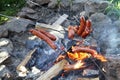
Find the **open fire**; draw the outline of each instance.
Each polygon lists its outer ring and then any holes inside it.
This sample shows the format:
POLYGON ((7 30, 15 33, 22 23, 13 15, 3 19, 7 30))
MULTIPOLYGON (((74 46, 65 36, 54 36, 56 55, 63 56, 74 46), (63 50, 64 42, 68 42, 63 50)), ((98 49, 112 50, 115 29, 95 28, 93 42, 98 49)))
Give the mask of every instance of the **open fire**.
MULTIPOLYGON (((64 51, 64 47, 62 45, 62 49, 60 46, 60 50, 65 52, 63 53, 65 54, 61 54, 59 55, 58 53, 58 57, 57 57, 55 61, 54 59, 54 64, 56 64, 64 59, 67 60, 67 64, 64 65, 63 69, 66 73, 67 72, 75 70, 83 70, 87 68, 89 68, 92 66, 89 66, 89 61, 86 60, 90 59, 93 60, 97 60, 101 62, 105 62, 107 61, 105 57, 101 54, 97 52, 94 48, 95 47, 89 46, 85 46, 84 44, 84 40, 92 31, 92 27, 91 27, 92 25, 90 20, 84 20, 86 19, 82 16, 80 19, 80 25, 78 26, 69 26, 68 29, 68 38, 71 40, 73 40, 75 36, 80 37, 83 39, 81 40, 76 41, 76 44, 71 46, 71 48, 67 51, 68 52, 64 51)), ((38 37, 42 40, 46 42, 52 49, 56 50, 58 47, 59 46, 54 43, 54 42, 56 39, 57 38, 53 35, 44 30, 40 29, 31 29, 30 32, 34 35, 38 37)))

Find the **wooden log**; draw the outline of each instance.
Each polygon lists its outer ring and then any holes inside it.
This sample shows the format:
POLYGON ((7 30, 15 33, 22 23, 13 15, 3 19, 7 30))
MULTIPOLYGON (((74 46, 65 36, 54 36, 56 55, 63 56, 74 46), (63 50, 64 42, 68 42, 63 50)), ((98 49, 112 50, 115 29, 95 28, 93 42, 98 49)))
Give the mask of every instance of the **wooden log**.
POLYGON ((79 78, 76 80, 99 80, 99 78, 79 78))
MULTIPOLYGON (((35 28, 39 29, 37 28, 41 29, 39 28, 46 30, 52 30, 60 32, 60 31, 64 31, 63 26, 60 25, 67 19, 68 15, 64 14, 61 16, 60 15, 60 19, 59 17, 52 25, 41 23, 36 22, 38 23, 36 23, 35 28)), ((65 31, 67 29, 66 27, 65 31)))
POLYGON ((41 29, 51 31, 51 30, 61 32, 59 31, 64 31, 63 26, 59 25, 51 25, 42 23, 38 23, 38 21, 35 26, 36 29, 41 29))
POLYGON ((52 25, 60 25, 67 19, 68 15, 66 14, 64 14, 58 18, 52 25))
POLYGON ((64 59, 54 65, 52 66, 54 67, 52 67, 46 72, 37 79, 35 80, 50 80, 54 77, 58 75, 61 70, 63 70, 65 65, 66 65, 68 61, 64 59))
POLYGON ((31 58, 33 53, 38 49, 36 48, 34 48, 34 49, 30 51, 21 63, 17 66, 17 70, 21 72, 26 73, 27 71, 26 67, 25 67, 28 62, 31 58))

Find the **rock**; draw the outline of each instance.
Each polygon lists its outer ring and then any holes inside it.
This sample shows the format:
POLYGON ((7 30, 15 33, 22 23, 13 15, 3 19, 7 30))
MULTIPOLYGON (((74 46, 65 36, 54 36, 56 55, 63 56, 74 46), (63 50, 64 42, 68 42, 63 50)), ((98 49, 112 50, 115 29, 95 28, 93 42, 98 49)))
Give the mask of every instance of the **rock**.
MULTIPOLYGON (((111 19, 106 16, 106 15, 104 15, 103 13, 95 13, 95 14, 91 15, 90 19, 92 21, 92 26, 94 30, 93 30, 93 36, 96 39, 97 39, 104 34, 103 31, 105 31, 106 30, 107 31, 107 28, 109 28, 110 25, 112 27, 112 22, 111 19), (102 32, 102 33, 101 32, 102 32), (103 33, 103 34, 102 34, 103 33)), ((107 33, 107 32, 106 32, 107 33)))
POLYGON ((28 7, 24 7, 24 9, 23 7, 21 11, 29 14, 33 14, 37 12, 36 11, 28 7))
POLYGON ((104 10, 108 7, 109 3, 108 1, 104 1, 94 0, 89 0, 91 1, 87 1, 84 6, 85 7, 85 11, 87 11, 89 13, 101 12, 106 11, 104 10))
POLYGON ((55 8, 58 3, 57 0, 50 0, 50 3, 48 5, 49 8, 55 8))
POLYGON ((49 8, 55 8, 56 6, 59 7, 60 6, 61 7, 65 7, 63 8, 70 6, 72 3, 72 1, 68 0, 50 0, 50 3, 48 5, 49 8))
POLYGON ((33 20, 37 20, 39 17, 36 11, 30 8, 26 7, 25 7, 20 11, 22 12, 20 12, 16 15, 22 18, 30 19, 33 20))
POLYGON ((72 7, 71 5, 71 10, 74 11, 79 12, 80 10, 80 12, 84 10, 84 4, 82 3, 73 3, 72 7))
POLYGON ((111 55, 115 54, 115 55, 119 54, 120 50, 120 46, 119 48, 120 44, 120 40, 119 36, 120 32, 119 27, 115 26, 112 22, 110 18, 109 18, 105 15, 101 13, 97 13, 93 14, 90 18, 92 21, 93 32, 92 33, 93 36, 97 41, 99 48, 100 46, 101 52, 105 54, 106 53, 107 55, 111 55))
POLYGON ((106 78, 108 78, 105 80, 120 80, 120 56, 108 56, 107 59, 108 60, 104 65, 105 70, 106 74, 106 78))
POLYGON ((12 42, 8 39, 4 38, 1 38, 0 41, 0 48, 1 50, 5 50, 10 53, 13 51, 13 46, 12 42))
POLYGON ((120 20, 118 20, 113 23, 117 28, 118 26, 119 29, 118 29, 120 33, 120 24, 120 20))
POLYGON ((11 75, 11 73, 5 65, 0 65, 0 78, 5 77, 6 75, 7 77, 9 76, 10 77, 9 75, 11 75), (8 76, 7 76, 8 75, 8 76))
POLYGON ((8 31, 7 27, 1 26, 0 27, 0 38, 3 37, 7 37, 8 35, 8 31))
POLYGON ((114 10, 111 9, 111 10, 107 12, 107 15, 112 19, 110 20, 114 21, 118 20, 120 15, 119 12, 120 11, 114 10))
POLYGON ((9 53, 12 53, 13 49, 13 45, 11 41, 10 40, 5 38, 1 38, 0 41, 0 63, 1 63, 6 60, 9 56, 9 53))
POLYGON ((33 0, 40 5, 46 4, 50 2, 50 0, 33 0))
POLYGON ((107 49, 109 45, 108 46, 109 43, 107 37, 108 35, 109 37, 109 35, 108 31, 109 33, 108 29, 109 31, 111 26, 112 29, 112 24, 110 23, 112 23, 111 19, 110 19, 105 15, 102 13, 96 13, 92 15, 91 14, 90 20, 91 18, 93 31, 92 33, 93 37, 97 40, 98 44, 100 47, 102 52, 105 53, 106 53, 106 49, 107 49))
POLYGON ((31 20, 20 18, 15 18, 10 20, 5 24, 1 26, 4 27, 8 29, 10 31, 19 33, 23 31, 26 31, 26 28, 29 26, 27 25, 34 24, 31 20))
POLYGON ((39 6, 39 4, 34 2, 30 0, 27 0, 26 3, 28 7, 33 8, 37 6, 39 6))
MULTIPOLYGON (((9 56, 9 52, 8 54, 7 50, 0 49, 0 63, 1 63, 6 60, 9 56)), ((1 70, 0 69, 0 71, 1 71, 1 70)))
POLYGON ((33 20, 38 20, 39 19, 39 15, 37 13, 35 14, 26 14, 26 18, 33 20))
POLYGON ((110 23, 111 25, 112 22, 110 18, 102 13, 96 13, 92 15, 91 14, 90 19, 91 19, 93 24, 104 23, 110 23))

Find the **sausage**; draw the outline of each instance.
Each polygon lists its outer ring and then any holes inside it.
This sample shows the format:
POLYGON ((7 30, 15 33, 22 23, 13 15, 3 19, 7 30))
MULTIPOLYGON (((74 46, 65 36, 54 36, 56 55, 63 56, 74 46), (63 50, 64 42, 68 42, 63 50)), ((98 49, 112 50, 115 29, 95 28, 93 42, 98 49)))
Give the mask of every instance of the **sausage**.
POLYGON ((97 53, 97 51, 89 48, 85 47, 74 46, 73 48, 72 46, 72 51, 75 52, 86 52, 90 53, 93 57, 102 61, 102 62, 106 62, 107 60, 105 57, 100 54, 97 53))
POLYGON ((52 40, 55 41, 56 39, 56 37, 48 32, 44 31, 46 30, 39 29, 35 29, 39 31, 48 37, 52 40))
POLYGON ((86 38, 90 33, 92 31, 88 30, 87 26, 81 36, 82 38, 86 38))
POLYGON ((35 35, 45 41, 51 48, 55 50, 57 47, 52 40, 42 33, 34 29, 31 29, 30 32, 34 35, 35 35))
POLYGON ((75 52, 87 52, 91 54, 93 56, 97 55, 98 54, 97 51, 89 48, 85 47, 74 46, 73 48, 72 46, 72 51, 75 52))
POLYGON ((77 32, 77 33, 80 37, 81 35, 85 29, 85 18, 82 16, 80 19, 80 24, 79 28, 77 32))
POLYGON ((86 26, 90 31, 91 29, 91 22, 92 21, 88 20, 86 22, 86 26))
POLYGON ((69 26, 68 29, 68 38, 73 39, 75 34, 74 28, 71 26, 69 26))

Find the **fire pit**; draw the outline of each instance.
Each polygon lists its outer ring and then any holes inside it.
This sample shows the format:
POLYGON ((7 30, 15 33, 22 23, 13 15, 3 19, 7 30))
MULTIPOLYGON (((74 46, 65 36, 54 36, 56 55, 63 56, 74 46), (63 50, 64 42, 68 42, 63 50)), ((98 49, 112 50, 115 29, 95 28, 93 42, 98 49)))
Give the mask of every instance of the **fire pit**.
POLYGON ((32 40, 28 40, 26 43, 26 47, 29 49, 33 49, 23 61, 17 68, 21 73, 22 74, 27 74, 27 70, 26 67, 30 69, 34 66, 42 71, 47 71, 38 78, 37 80, 56 80, 61 79, 59 80, 69 79, 69 76, 72 76, 72 78, 79 79, 77 78, 84 77, 92 77, 94 78, 99 76, 100 78, 100 75, 104 76, 101 80, 103 80, 104 79, 105 75, 102 69, 102 62, 106 62, 107 61, 105 57, 102 54, 98 53, 97 48, 99 46, 94 46, 98 44, 97 43, 93 44, 87 41, 86 40, 85 38, 90 35, 90 32, 92 32, 91 21, 89 20, 84 20, 86 19, 82 16, 80 19, 80 25, 78 26, 69 26, 68 28, 68 32, 64 34, 68 34, 65 39, 60 39, 59 37, 56 41, 56 37, 53 35, 47 32, 46 30, 37 28, 38 29, 30 29, 30 31, 33 35, 37 36, 36 39, 32 40))

